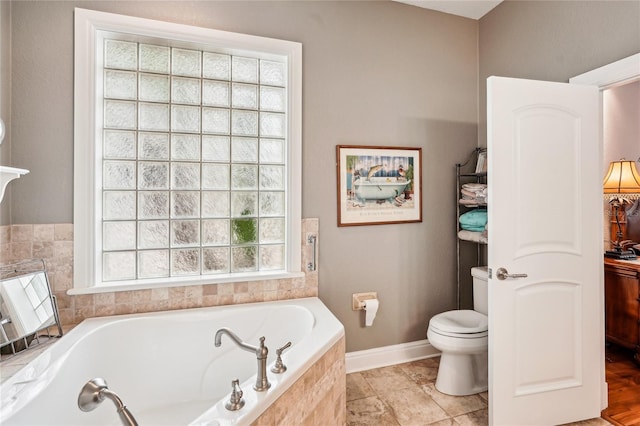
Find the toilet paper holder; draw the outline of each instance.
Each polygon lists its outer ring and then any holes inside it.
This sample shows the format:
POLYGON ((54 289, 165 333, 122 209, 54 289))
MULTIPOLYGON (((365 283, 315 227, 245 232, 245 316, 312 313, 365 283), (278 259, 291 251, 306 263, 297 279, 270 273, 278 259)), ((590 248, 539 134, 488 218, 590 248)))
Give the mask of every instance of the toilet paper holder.
POLYGON ((377 292, 368 292, 364 293, 357 293, 352 295, 352 310, 356 311, 359 310, 365 310, 365 300, 376 299, 378 298, 377 292))

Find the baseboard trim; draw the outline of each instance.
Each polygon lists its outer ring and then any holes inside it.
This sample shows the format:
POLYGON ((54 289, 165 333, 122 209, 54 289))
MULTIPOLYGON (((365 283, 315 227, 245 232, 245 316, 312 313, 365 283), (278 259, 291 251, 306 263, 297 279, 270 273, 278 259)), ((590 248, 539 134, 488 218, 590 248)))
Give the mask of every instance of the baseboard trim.
POLYGON ((365 350, 346 353, 346 360, 345 364, 347 373, 351 373, 376 368, 403 363, 436 356, 441 353, 431 345, 427 339, 418 341, 381 347, 365 350))

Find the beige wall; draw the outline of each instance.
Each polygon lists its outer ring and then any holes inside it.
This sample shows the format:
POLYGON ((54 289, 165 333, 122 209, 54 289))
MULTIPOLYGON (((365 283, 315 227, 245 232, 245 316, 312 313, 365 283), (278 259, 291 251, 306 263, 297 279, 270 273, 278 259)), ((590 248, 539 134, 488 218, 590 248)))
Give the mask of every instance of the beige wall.
MULTIPOLYGON (((0 148, 0 165, 5 166, 11 165, 10 158, 10 88, 10 54, 11 26, 10 13, 11 3, 0 0, 0 117, 5 123, 7 133, 0 148)), ((4 201, 0 204, 0 225, 4 225, 9 223, 9 209, 11 194, 11 185, 6 190, 4 201)))
POLYGON ((640 52, 640 1, 518 1, 506 0, 481 19, 479 27, 479 144, 486 147, 486 79, 491 75, 562 82, 567 82, 570 78, 640 52))
POLYGON ((610 162, 622 159, 638 161, 640 157, 640 81, 627 84, 603 91, 603 140, 604 146, 602 174, 604 178, 610 162))
POLYGON ((14 183, 10 222, 14 224, 48 224, 72 222, 73 113, 73 6, 297 41, 303 43, 303 217, 319 217, 320 227, 319 295, 345 326, 347 352, 424 339, 430 316, 455 306, 455 214, 454 164, 464 160, 477 143, 485 144, 484 128, 478 135, 478 121, 484 123, 485 81, 489 74, 560 81, 640 51, 639 2, 544 2, 506 1, 478 22, 388 1, 221 2, 217 1, 169 2, 71 1, 11 2, 11 63, 12 163, 33 171, 14 183), (423 223, 337 228, 336 223, 335 146, 339 144, 414 146, 423 148, 423 223), (351 293, 377 290, 381 301, 379 315, 371 329, 362 327, 362 314, 350 311, 351 293))
POLYGON ((389 1, 226 2, 222 1, 166 2, 72 1, 12 2, 13 95, 12 100, 13 162, 33 171, 14 185, 11 224, 67 223, 72 222, 73 108, 73 6, 296 41, 303 43, 303 217, 320 218, 320 297, 346 326, 346 346, 350 351, 424 339, 430 316, 455 306, 454 164, 464 159, 477 143, 477 22, 389 1), (421 147, 423 151, 424 222, 411 224, 339 228, 336 224, 335 146, 341 144, 386 145, 421 147), (352 292, 378 291, 382 306, 373 328, 361 327, 362 316, 350 309, 352 292))

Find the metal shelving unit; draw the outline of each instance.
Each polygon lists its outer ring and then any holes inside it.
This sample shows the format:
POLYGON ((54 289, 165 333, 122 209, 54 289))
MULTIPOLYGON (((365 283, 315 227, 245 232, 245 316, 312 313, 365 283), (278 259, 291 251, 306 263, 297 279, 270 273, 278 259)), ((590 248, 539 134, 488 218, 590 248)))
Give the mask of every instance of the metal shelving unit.
POLYGON ((487 183, 487 172, 476 172, 476 167, 480 153, 486 153, 486 148, 476 148, 470 155, 465 162, 456 164, 456 228, 455 232, 456 244, 456 259, 457 309, 461 309, 461 264, 460 260, 461 254, 461 243, 476 245, 476 266, 483 266, 483 245, 486 244, 465 240, 461 240, 458 236, 458 231, 460 231, 460 223, 459 219, 461 214, 479 207, 486 207, 486 204, 479 204, 474 207, 466 206, 460 204, 461 190, 463 184, 472 182, 479 183, 487 183))

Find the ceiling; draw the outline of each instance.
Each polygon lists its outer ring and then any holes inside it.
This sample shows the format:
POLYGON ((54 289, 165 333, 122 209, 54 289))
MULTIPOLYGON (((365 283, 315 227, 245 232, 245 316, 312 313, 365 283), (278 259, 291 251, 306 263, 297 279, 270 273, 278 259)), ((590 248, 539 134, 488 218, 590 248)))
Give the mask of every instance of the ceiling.
POLYGON ((395 1, 420 7, 469 18, 474 19, 479 19, 503 1, 501 0, 393 0, 395 1))

